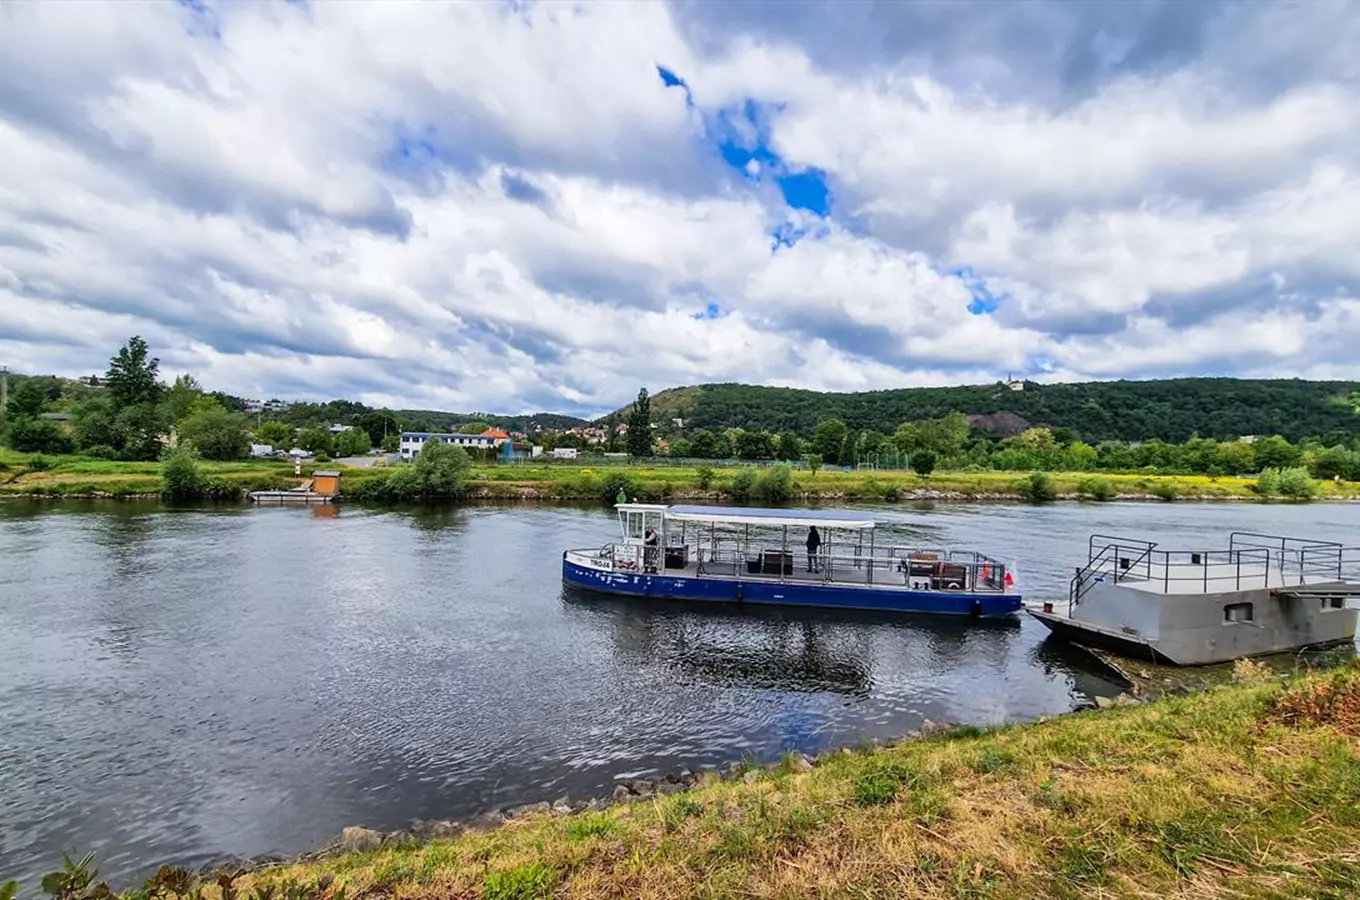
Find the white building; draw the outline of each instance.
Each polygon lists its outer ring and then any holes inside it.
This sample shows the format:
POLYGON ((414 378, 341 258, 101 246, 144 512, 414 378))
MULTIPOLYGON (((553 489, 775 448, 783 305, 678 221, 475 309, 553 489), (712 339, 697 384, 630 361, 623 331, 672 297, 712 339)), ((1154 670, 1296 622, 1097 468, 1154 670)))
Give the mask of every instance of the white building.
POLYGON ((563 448, 555 448, 550 452, 553 459, 578 459, 579 452, 577 448, 561 447, 563 448))
POLYGON ((493 449, 502 445, 506 439, 493 434, 472 435, 413 432, 402 432, 400 438, 400 453, 403 459, 410 459, 418 455, 424 443, 431 440, 436 440, 470 449, 493 449))
POLYGON ((274 451, 271 445, 267 444, 262 444, 252 443, 250 446, 250 455, 257 458, 264 457, 269 457, 273 455, 274 451))

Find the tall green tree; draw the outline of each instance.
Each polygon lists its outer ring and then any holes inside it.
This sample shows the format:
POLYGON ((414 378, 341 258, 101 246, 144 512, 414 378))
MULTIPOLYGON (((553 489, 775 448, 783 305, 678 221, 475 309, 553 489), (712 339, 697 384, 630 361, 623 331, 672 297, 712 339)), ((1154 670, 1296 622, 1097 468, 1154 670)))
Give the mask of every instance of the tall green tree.
POLYGON ((162 439, 169 429, 169 424, 162 405, 154 402, 145 402, 122 408, 116 413, 114 429, 117 442, 115 446, 119 451, 121 457, 132 460, 149 461, 158 459, 163 446, 162 439))
POLYGON ((189 417, 194 411, 195 405, 203 393, 201 386, 190 374, 180 374, 166 393, 165 401, 169 418, 172 423, 178 423, 189 417))
POLYGON ((344 456, 360 456, 368 453, 372 447, 368 433, 361 428, 355 427, 336 436, 335 444, 338 454, 344 456))
POLYGON ((161 386, 158 381, 159 360, 149 356, 149 349, 142 337, 133 335, 111 360, 105 376, 105 385, 116 409, 120 411, 132 406, 159 402, 161 393, 161 386))
POLYGON ((795 461, 800 459, 802 454, 802 442, 796 433, 789 431, 785 431, 779 437, 777 449, 777 458, 786 461, 795 461))
POLYGON ((653 439, 651 425, 651 402, 647 388, 641 387, 628 419, 627 441, 628 453, 634 457, 650 457, 653 452, 653 439))
POLYGON ((840 461, 848 430, 846 425, 841 419, 831 418, 818 422, 814 429, 812 443, 812 449, 826 461, 831 464, 840 461))

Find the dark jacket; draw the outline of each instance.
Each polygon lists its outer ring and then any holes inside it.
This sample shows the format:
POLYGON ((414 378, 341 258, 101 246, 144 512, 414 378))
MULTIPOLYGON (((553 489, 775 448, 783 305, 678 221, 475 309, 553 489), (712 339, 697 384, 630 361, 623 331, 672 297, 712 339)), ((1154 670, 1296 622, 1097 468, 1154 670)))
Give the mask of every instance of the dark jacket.
POLYGON ((809 531, 806 541, 806 545, 809 552, 814 552, 819 549, 821 542, 820 534, 814 526, 809 531))

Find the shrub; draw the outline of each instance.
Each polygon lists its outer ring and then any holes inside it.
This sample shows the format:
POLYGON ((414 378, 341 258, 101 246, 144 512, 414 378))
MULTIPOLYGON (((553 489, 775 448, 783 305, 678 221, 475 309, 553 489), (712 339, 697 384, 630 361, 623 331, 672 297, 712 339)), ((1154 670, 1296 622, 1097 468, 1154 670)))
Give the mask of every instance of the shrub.
POLYGON ((782 464, 770 467, 758 477, 754 489, 754 495, 763 502, 773 504, 783 504, 792 499, 794 494, 794 488, 791 467, 782 464))
POLYGON ((105 460, 113 460, 117 458, 117 451, 111 446, 104 444, 90 446, 84 450, 85 455, 96 459, 105 460))
POLYGON ((49 470, 52 466, 52 462, 40 454, 35 454, 27 458, 26 463, 26 468, 31 472, 40 472, 49 470))
POLYGON ((315 454, 314 461, 320 463, 332 462, 332 457, 324 452, 315 454))
POLYGON ((1057 489, 1048 475, 1042 472, 1032 472, 1029 477, 1018 484, 1016 489, 1021 498, 1032 503, 1048 502, 1057 499, 1058 494, 1057 489))
POLYGON ((1312 499, 1320 493, 1319 486, 1310 476, 1307 469, 1302 467, 1297 467, 1280 470, 1278 478, 1279 483, 1278 490, 1284 496, 1298 500, 1307 500, 1312 499))
POLYGON ((807 463, 811 473, 815 476, 817 472, 823 464, 823 459, 821 455, 813 453, 807 457, 807 463))
POLYGON ((607 474, 600 482, 601 486, 599 495, 603 501, 608 504, 615 503, 620 493, 630 500, 635 499, 640 490, 628 472, 620 471, 614 471, 607 474))
POLYGON ((1261 496, 1270 496, 1278 492, 1280 488, 1280 473, 1278 469, 1268 468, 1261 472, 1253 488, 1254 492, 1261 496))
POLYGON ((757 474, 750 468, 743 470, 733 477, 728 486, 727 492, 735 502, 746 502, 752 497, 757 481, 757 474))
POLYGON ((711 485, 714 477, 714 471, 712 467, 707 465, 703 465, 698 468, 696 474, 696 481, 699 488, 706 491, 711 485))
POLYGON ((900 500, 900 491, 898 487, 894 485, 891 485, 883 491, 883 500, 887 502, 896 502, 900 500))
POLYGON ((1087 477, 1079 481, 1078 490, 1079 496, 1086 497, 1102 502, 1111 500, 1117 495, 1113 485, 1107 478, 1087 477))
POLYGON ((910 462, 911 468, 923 477, 929 476, 934 470, 937 463, 937 456, 934 451, 927 449, 921 449, 912 454, 910 458, 910 462))
POLYGON ((1158 481, 1152 485, 1151 490, 1152 495, 1165 502, 1170 502, 1175 501, 1178 497, 1180 492, 1179 488, 1174 482, 1168 481, 1158 481))
POLYGON ((10 422, 6 432, 6 439, 13 450, 21 452, 29 452, 61 454, 74 452, 74 441, 56 422, 36 418, 16 417, 10 422))
POLYGON ((190 446, 180 446, 171 451, 166 457, 162 469, 162 476, 165 494, 175 499, 197 499, 202 497, 208 487, 208 480, 202 471, 197 452, 190 446))

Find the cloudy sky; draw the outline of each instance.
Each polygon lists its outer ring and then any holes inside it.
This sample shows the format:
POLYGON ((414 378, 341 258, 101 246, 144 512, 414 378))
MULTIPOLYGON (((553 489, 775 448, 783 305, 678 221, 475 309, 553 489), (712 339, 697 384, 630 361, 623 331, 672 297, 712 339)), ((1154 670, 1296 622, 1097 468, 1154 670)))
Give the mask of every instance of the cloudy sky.
POLYGON ((15 2, 0 1, 0 363, 22 372, 92 373, 133 332, 152 343, 167 373, 190 371, 207 385, 250 397, 357 398, 372 404, 467 410, 593 412, 618 405, 646 386, 737 380, 840 390, 989 381, 1012 373, 1047 381, 1206 374, 1360 378, 1360 6, 1317 0, 1301 3, 713 3, 15 2))

